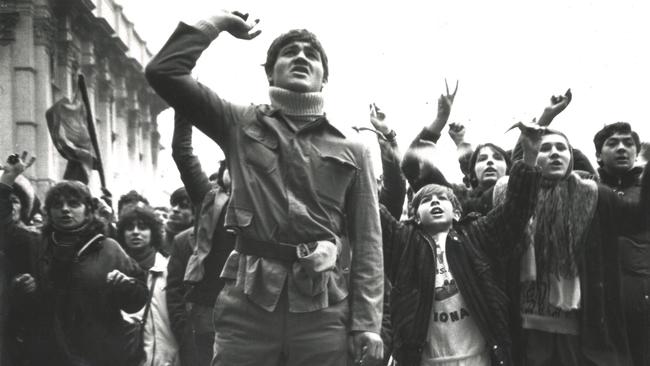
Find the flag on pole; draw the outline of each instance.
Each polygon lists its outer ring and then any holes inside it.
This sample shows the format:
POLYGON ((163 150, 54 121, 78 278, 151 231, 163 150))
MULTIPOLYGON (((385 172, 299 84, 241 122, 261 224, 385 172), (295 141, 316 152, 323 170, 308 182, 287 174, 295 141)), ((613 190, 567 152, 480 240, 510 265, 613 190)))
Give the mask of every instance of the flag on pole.
POLYGON ((75 96, 72 101, 65 97, 58 101, 46 111, 46 118, 51 138, 54 145, 59 152, 68 162, 63 179, 77 180, 87 184, 92 170, 98 170, 102 188, 106 189, 103 167, 97 141, 92 114, 85 85, 83 75, 79 75, 75 96))

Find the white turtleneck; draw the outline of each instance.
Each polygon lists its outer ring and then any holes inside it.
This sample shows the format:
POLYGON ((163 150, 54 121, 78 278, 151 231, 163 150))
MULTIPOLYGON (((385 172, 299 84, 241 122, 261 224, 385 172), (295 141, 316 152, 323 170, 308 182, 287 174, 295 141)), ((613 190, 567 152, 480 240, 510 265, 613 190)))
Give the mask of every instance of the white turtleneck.
POLYGON ((281 110, 286 116, 307 117, 315 117, 323 115, 323 108, 324 104, 323 97, 321 92, 316 92, 300 93, 277 87, 271 86, 269 89, 269 95, 272 106, 281 110))

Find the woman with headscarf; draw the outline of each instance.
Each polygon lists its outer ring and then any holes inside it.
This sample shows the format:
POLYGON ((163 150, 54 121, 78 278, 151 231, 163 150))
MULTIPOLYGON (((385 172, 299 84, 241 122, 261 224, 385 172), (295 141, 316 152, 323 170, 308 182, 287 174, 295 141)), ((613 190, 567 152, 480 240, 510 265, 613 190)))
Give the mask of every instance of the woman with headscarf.
POLYGON ((0 179, 0 218, 3 240, 21 238, 28 242, 11 242, 14 246, 33 248, 26 260, 28 268, 20 268, 25 272, 14 277, 12 283, 15 292, 12 300, 25 330, 24 340, 27 350, 23 356, 30 358, 31 364, 40 365, 82 366, 136 365, 139 361, 139 354, 136 349, 129 349, 132 340, 128 335, 129 326, 121 317, 120 310, 134 311, 143 306, 147 298, 147 290, 144 281, 144 273, 116 242, 104 236, 104 224, 96 217, 94 204, 87 186, 77 181, 63 181, 53 186, 47 193, 45 201, 47 220, 41 232, 28 232, 20 226, 9 224, 12 209, 10 200, 11 186, 16 179, 34 160, 26 161, 28 155, 25 151, 21 157, 14 155, 9 158, 0 179))
POLYGON ((144 322, 144 348, 145 356, 142 365, 155 366, 170 366, 179 365, 178 346, 171 329, 166 300, 167 274, 167 267, 168 261, 159 251, 163 241, 161 222, 157 218, 153 210, 148 206, 132 206, 125 209, 117 225, 117 232, 118 240, 126 252, 135 259, 143 270, 148 272, 147 281, 151 297, 146 305, 135 316, 139 321, 144 322))
MULTIPOLYGON (((511 300, 514 349, 519 352, 520 365, 627 365, 631 364, 621 296, 620 265, 616 238, 622 232, 647 225, 650 212, 650 173, 644 172, 640 203, 626 203, 610 189, 591 180, 582 178, 573 171, 573 157, 572 148, 566 136, 560 132, 541 128, 542 138, 537 164, 542 170, 542 181, 534 213, 519 248, 517 259, 508 272, 506 287, 511 300)), ((495 198, 497 203, 502 196, 501 184, 497 183, 495 198)))

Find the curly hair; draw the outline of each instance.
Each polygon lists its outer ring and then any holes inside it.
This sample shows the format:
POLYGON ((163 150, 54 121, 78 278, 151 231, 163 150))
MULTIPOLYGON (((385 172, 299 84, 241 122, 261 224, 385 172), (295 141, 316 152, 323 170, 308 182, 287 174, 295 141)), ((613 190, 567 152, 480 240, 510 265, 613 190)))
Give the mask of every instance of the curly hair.
POLYGON ((117 224, 117 240, 123 248, 125 244, 125 231, 130 225, 137 221, 141 221, 151 232, 151 239, 149 244, 157 250, 161 248, 163 241, 162 223, 158 219, 152 208, 148 206, 138 206, 130 205, 125 207, 125 211, 121 215, 117 224))
POLYGON ((149 206, 149 202, 146 197, 143 196, 136 191, 132 190, 127 193, 121 196, 118 202, 118 212, 121 212, 124 207, 132 204, 136 204, 139 202, 145 203, 144 204, 149 206))

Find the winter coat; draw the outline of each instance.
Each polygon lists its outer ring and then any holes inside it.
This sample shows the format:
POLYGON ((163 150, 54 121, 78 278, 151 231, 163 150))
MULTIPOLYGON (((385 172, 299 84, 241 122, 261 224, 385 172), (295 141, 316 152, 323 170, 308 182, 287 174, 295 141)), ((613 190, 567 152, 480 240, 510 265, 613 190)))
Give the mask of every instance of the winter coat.
MULTIPOLYGON (((646 170, 642 182, 641 201, 634 204, 624 201, 608 187, 599 184, 596 211, 586 233, 586 247, 577 261, 581 295, 581 308, 579 314, 579 330, 583 355, 598 365, 630 365, 631 361, 623 305, 621 281, 621 264, 618 246, 618 236, 627 232, 633 232, 642 227, 647 227, 650 214, 650 175, 646 170)), ((515 352, 518 359, 524 349, 521 321, 520 296, 520 258, 515 258, 509 267, 506 280, 507 295, 512 299, 511 321, 515 352)))
MULTIPOLYGON (((474 221, 457 224, 448 234, 446 246, 449 268, 466 303, 488 345, 493 363, 511 365, 510 346, 511 342, 508 324, 508 299, 500 287, 491 262, 504 262, 498 258, 507 258, 512 248, 521 238, 525 225, 532 213, 537 192, 539 170, 519 162, 514 166, 508 189, 508 197, 504 205, 498 206, 486 216, 474 221)), ((386 273, 393 286, 390 305, 393 337, 393 354, 400 366, 419 366, 423 350, 428 338, 436 335, 428 334, 429 320, 433 303, 436 267, 436 255, 433 240, 428 238, 417 224, 410 222, 399 222, 382 206, 381 213, 384 254, 386 273)))

